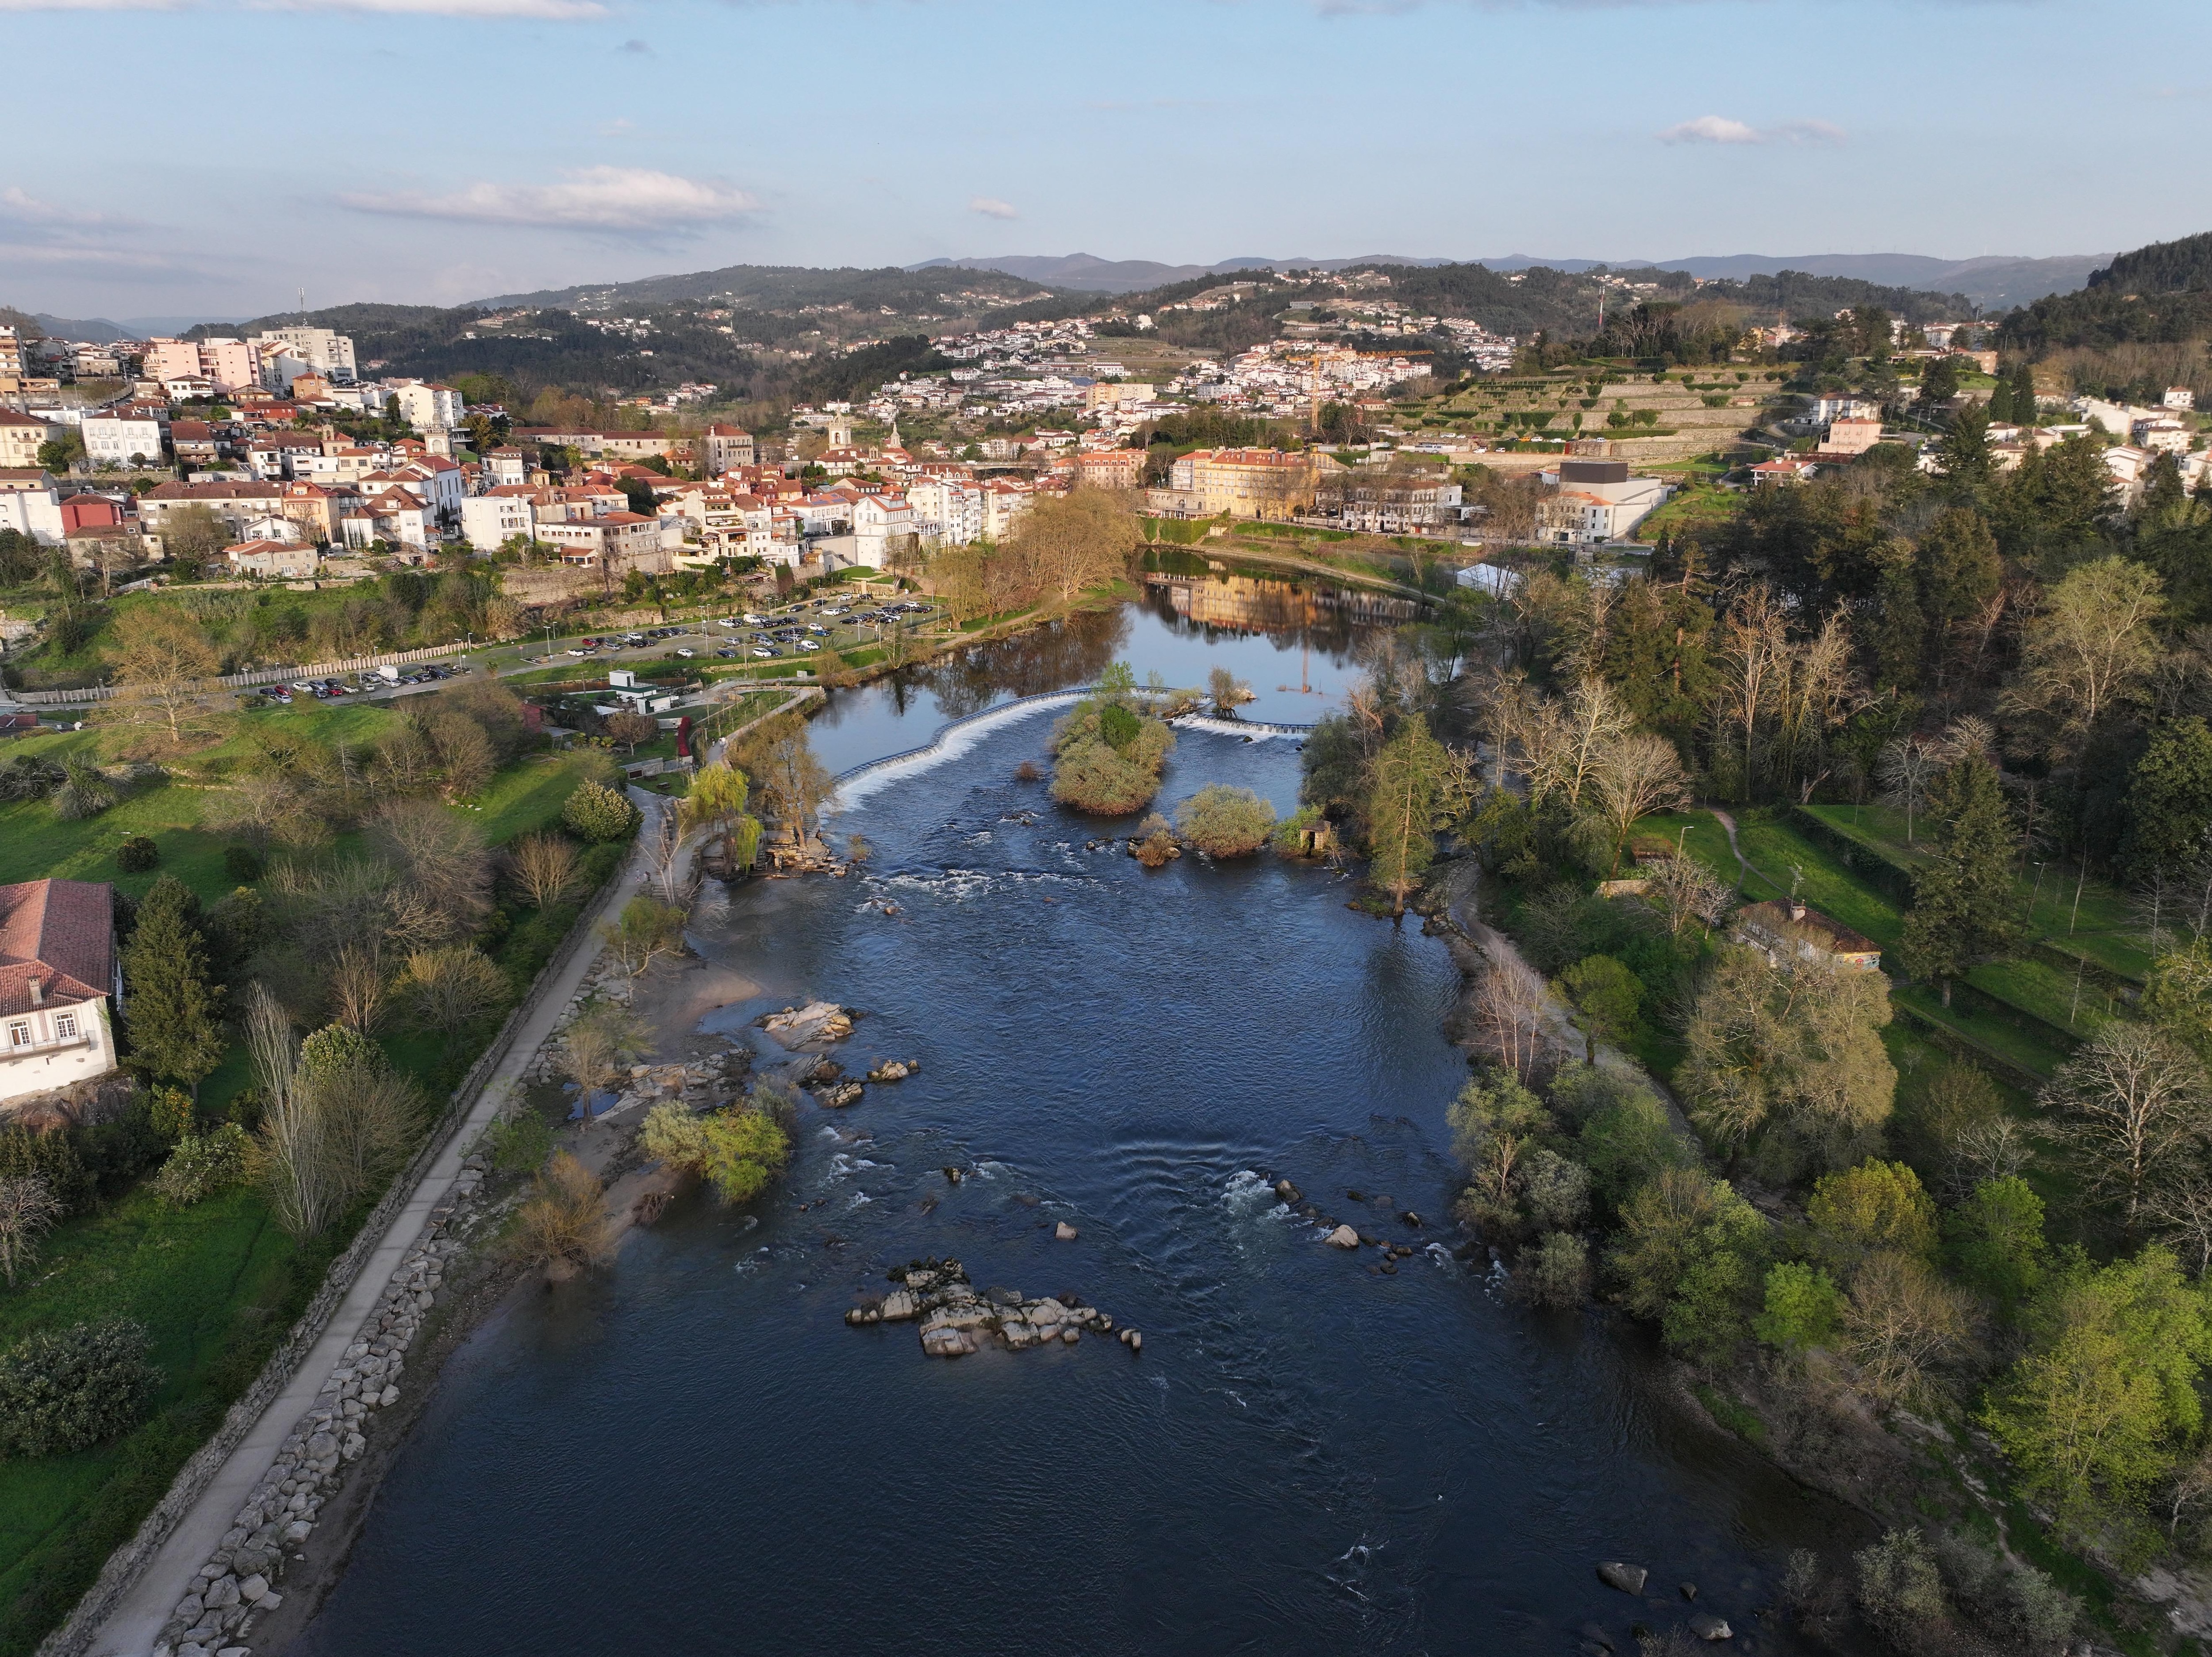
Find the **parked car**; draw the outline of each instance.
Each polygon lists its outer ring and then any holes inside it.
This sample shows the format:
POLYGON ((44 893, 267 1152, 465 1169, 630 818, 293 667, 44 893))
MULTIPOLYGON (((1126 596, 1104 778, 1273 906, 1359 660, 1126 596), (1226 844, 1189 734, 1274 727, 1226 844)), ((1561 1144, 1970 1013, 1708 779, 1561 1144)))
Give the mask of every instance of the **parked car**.
POLYGON ((693 647, 684 646, 676 650, 674 654, 679 658, 689 659, 694 658, 696 653, 693 647))
POLYGON ((821 647, 819 642, 811 639, 806 639, 800 641, 799 646, 800 650, 806 652, 817 652, 821 647))
POLYGON ((777 649, 768 646, 757 646, 751 649, 751 655, 756 658, 765 659, 774 658, 781 654, 777 649))

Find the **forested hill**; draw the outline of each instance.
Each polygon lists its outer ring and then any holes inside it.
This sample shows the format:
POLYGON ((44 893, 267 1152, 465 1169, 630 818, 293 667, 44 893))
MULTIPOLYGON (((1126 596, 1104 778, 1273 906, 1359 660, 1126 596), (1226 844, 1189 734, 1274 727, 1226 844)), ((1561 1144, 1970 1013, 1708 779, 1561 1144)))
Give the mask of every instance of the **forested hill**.
POLYGON ((854 307, 919 319, 950 319, 979 313, 998 305, 1049 297, 1056 289, 995 270, 937 267, 912 272, 894 266, 872 269, 738 265, 705 271, 504 295, 477 302, 480 309, 535 306, 596 313, 707 301, 741 307, 854 307))
POLYGON ((2119 254, 2081 290, 2041 299, 2008 315, 2000 331, 1999 347, 2039 358, 2060 349, 2105 350, 2128 346, 2177 346, 2212 338, 2212 232, 2119 254))
POLYGON ((2170 293, 2212 288, 2212 233, 2203 233, 2169 242, 2155 243, 2116 257, 2109 266, 2091 274, 2087 285, 2091 290, 2108 288, 2124 294, 2170 293))

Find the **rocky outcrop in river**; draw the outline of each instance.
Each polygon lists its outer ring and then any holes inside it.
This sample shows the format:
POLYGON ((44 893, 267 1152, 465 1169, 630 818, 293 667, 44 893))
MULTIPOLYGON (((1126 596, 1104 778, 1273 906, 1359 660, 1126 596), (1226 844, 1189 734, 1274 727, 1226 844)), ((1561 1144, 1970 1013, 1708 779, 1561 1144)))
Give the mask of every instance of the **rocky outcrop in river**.
POLYGON ((846 1322, 854 1326, 918 1320, 921 1345, 928 1355, 950 1358, 973 1354, 988 1340, 1017 1351, 1054 1342, 1076 1345, 1085 1330, 1099 1335, 1113 1333, 1133 1352, 1142 1351, 1143 1335, 1132 1328, 1116 1331, 1112 1318, 1073 1295, 1029 1299, 1009 1289, 975 1290, 958 1259, 928 1260, 891 1271, 888 1279, 900 1286, 847 1311, 846 1322))

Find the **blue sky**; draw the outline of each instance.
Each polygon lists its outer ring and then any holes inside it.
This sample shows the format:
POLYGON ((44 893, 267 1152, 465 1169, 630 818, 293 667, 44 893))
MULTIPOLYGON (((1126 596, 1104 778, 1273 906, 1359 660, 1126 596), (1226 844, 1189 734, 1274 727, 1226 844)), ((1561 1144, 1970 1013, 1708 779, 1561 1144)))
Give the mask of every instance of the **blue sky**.
POLYGON ((1737 252, 1916 252, 1945 256, 2100 252, 2212 228, 2212 207, 2194 181, 2212 124, 2212 8, 2197 0, 2099 6, 2062 0, 1193 0, 1092 5, 921 0, 721 4, 718 0, 0 0, 0 35, 15 63, 9 128, 38 142, 0 165, 0 302, 67 315, 242 314, 360 300, 447 304, 505 291, 745 263, 887 264, 945 256, 1075 252, 1201 263, 1235 255, 1662 258, 1737 252))

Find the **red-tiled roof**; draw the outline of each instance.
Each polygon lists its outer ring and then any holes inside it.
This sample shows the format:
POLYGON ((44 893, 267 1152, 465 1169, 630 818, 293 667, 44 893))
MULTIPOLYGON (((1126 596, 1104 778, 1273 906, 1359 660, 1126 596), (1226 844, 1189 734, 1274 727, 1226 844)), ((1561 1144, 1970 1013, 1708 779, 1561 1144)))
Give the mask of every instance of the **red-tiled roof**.
POLYGON ((0 887, 0 1014, 21 1014, 34 1005, 30 987, 35 980, 43 985, 43 1005, 65 1005, 107 995, 112 984, 113 934, 112 890, 108 884, 47 879, 0 887))

